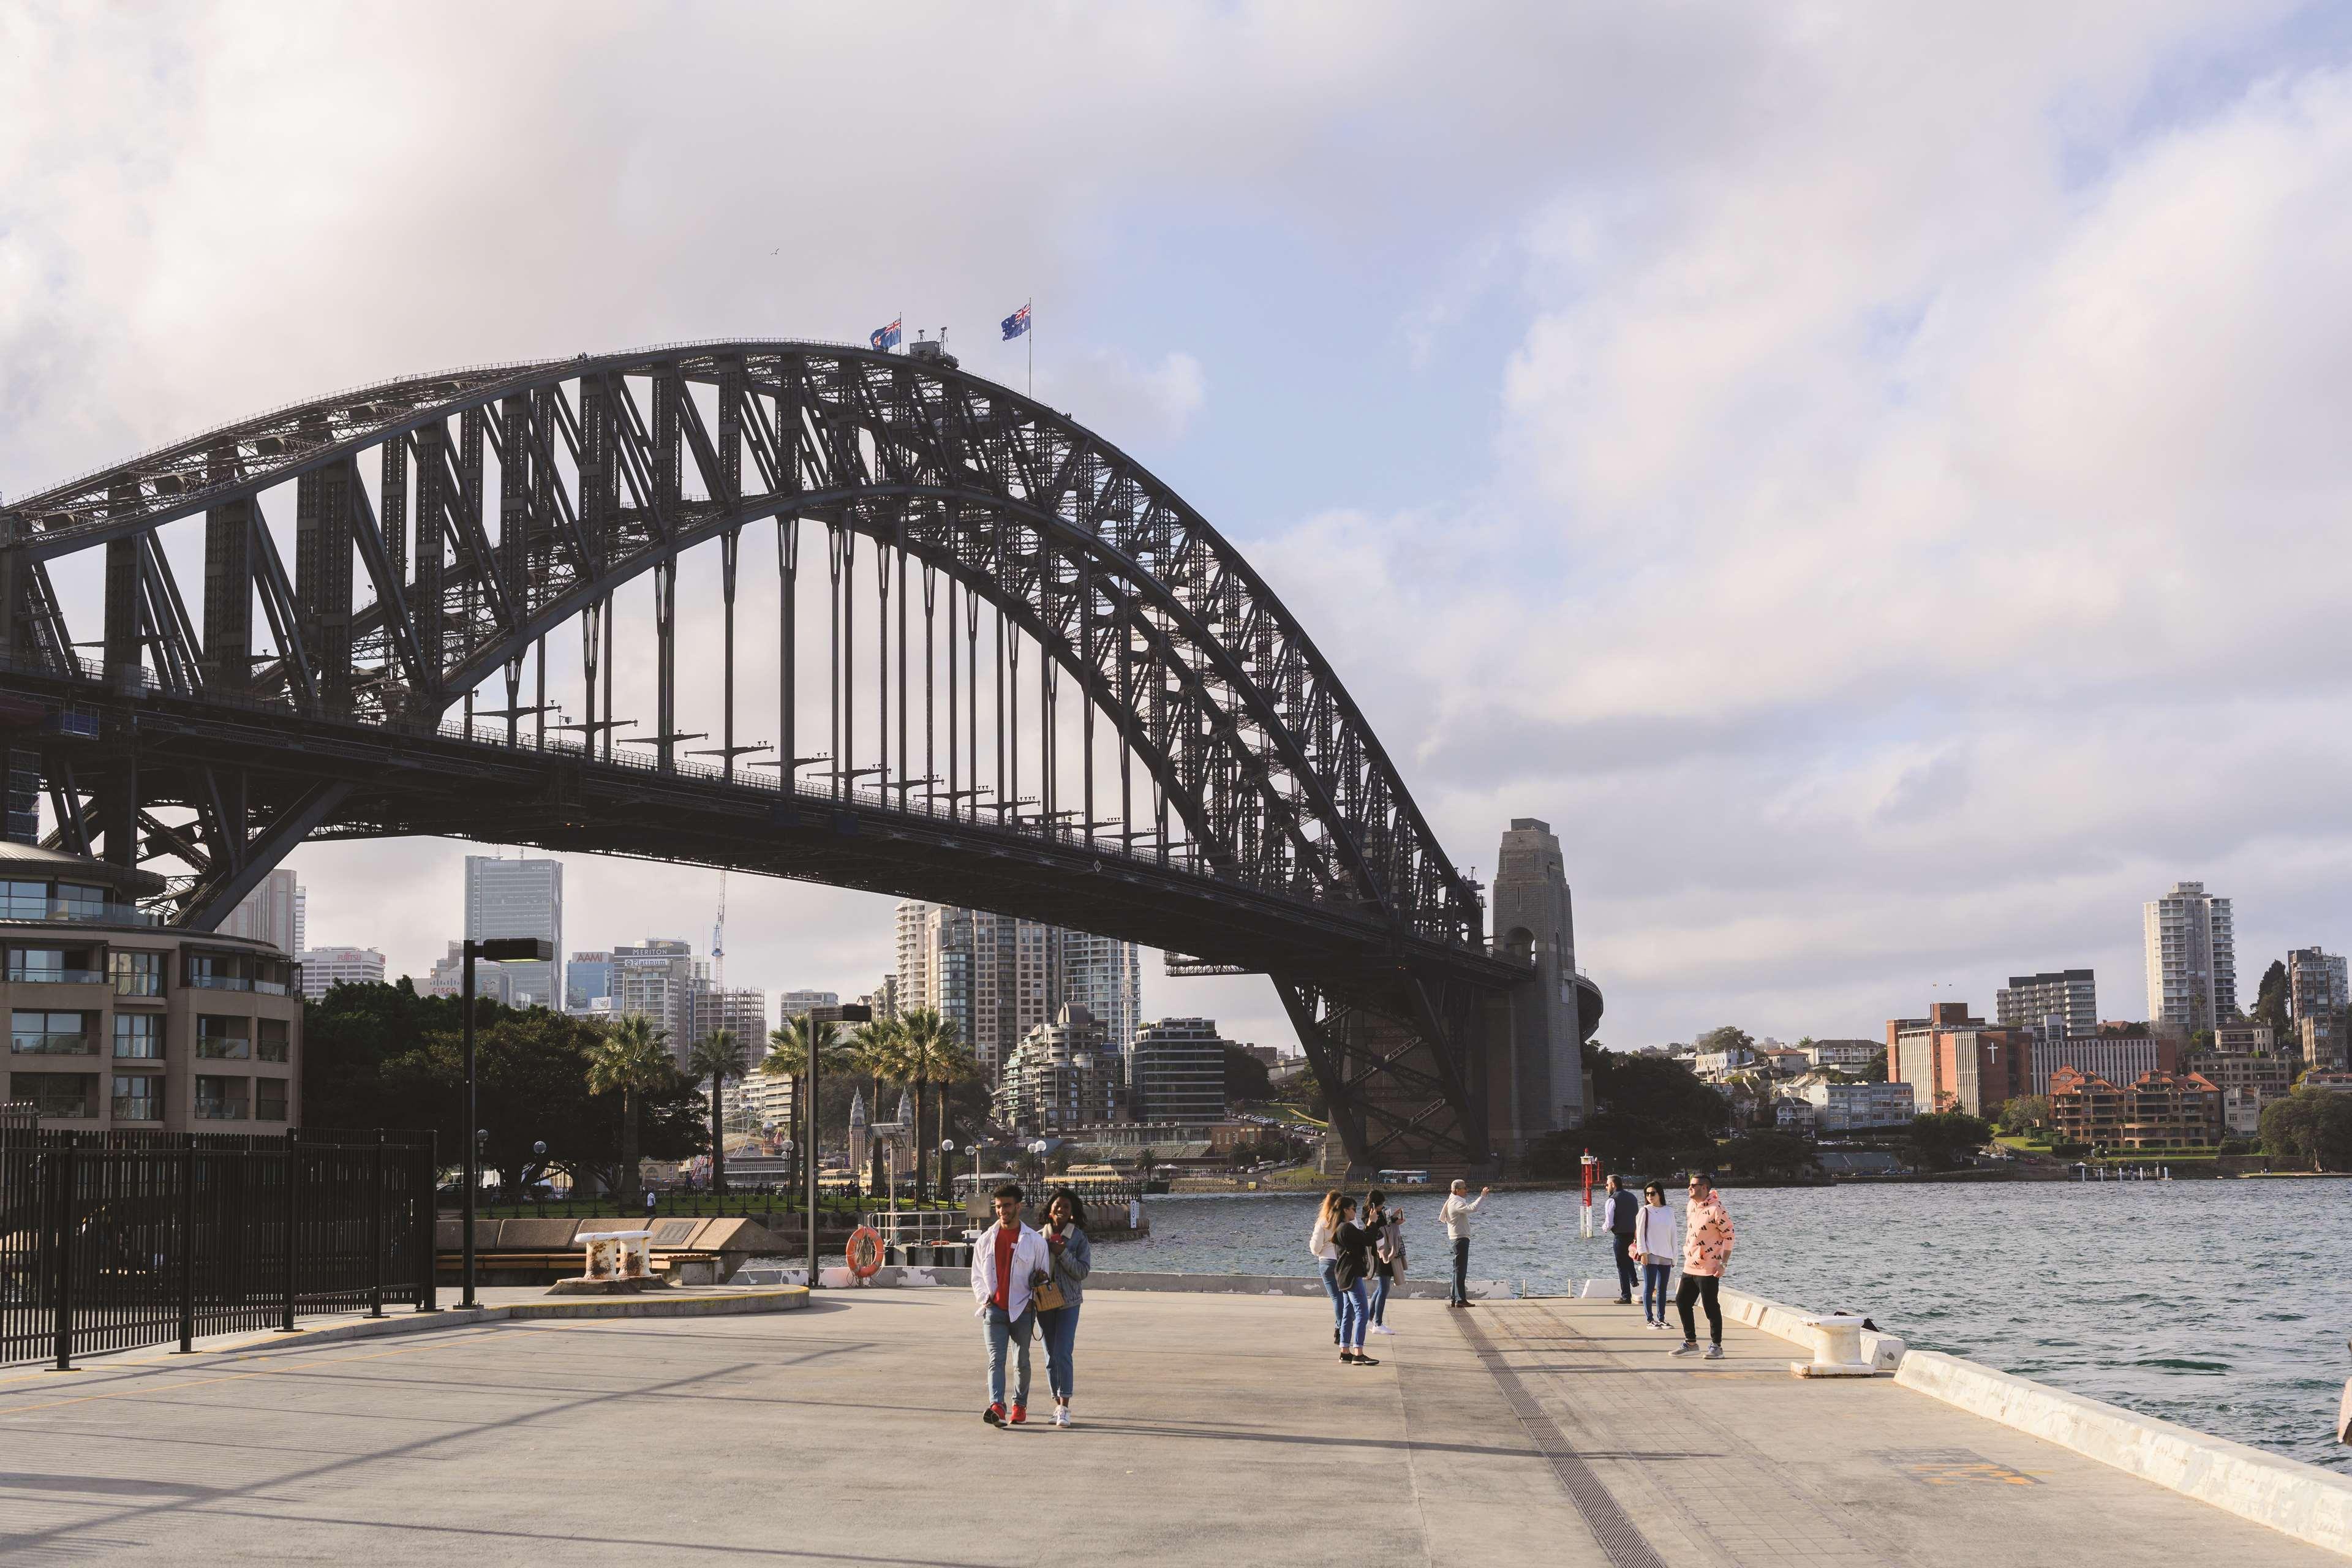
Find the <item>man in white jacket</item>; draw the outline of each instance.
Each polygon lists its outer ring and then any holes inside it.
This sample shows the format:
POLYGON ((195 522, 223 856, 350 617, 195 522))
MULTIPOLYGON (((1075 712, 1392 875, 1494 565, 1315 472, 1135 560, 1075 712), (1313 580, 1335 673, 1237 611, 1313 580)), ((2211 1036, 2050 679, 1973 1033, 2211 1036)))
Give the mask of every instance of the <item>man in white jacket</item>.
POLYGON ((977 1316, 984 1321, 989 1356, 989 1405, 982 1418, 993 1426, 1024 1424, 1031 1373, 1030 1344, 1035 1318, 1031 1282, 1037 1275, 1051 1273, 1050 1251, 1043 1235, 1022 1221, 1024 1195, 1018 1184, 1006 1184, 993 1192, 993 1206, 998 1219, 975 1242, 971 1277, 977 1316), (1009 1341, 1017 1349, 1016 1373, 1010 1411, 1006 1409, 1004 1362, 1009 1341))

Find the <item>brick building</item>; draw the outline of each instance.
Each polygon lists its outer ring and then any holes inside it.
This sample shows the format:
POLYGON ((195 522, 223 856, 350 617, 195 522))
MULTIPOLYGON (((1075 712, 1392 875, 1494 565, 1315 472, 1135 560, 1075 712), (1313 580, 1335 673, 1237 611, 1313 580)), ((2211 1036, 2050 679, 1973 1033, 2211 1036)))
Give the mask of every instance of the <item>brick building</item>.
POLYGON ((2224 1131, 2223 1094, 2220 1087, 2199 1073, 2146 1072, 2122 1089, 2098 1075, 2063 1066, 2052 1074, 2050 1083, 2053 1124, 2058 1142, 2086 1143, 2113 1151, 2179 1146, 2203 1147, 2218 1144, 2224 1131))

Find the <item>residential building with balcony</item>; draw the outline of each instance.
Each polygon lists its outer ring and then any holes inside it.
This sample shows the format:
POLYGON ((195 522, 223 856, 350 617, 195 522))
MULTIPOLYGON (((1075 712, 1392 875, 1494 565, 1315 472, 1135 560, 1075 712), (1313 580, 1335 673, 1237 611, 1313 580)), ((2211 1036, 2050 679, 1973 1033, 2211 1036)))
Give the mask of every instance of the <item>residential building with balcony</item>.
POLYGON ((2212 1029, 2238 1016, 2232 900, 2209 895, 2202 881, 2181 881, 2159 900, 2144 904, 2144 932, 2148 1021, 2174 1026, 2188 1036, 2212 1029))
POLYGON ((1851 1084, 1819 1080, 1798 1086, 1795 1092, 1814 1108, 1814 1131, 1822 1135, 1908 1124, 1915 1117, 1916 1109, 1913 1086, 1900 1082, 1851 1084))
MULTIPOLYGON (((1224 1120, 1228 1104, 1226 1055, 1230 1044, 1219 1034, 1214 1020, 1194 1017, 1159 1019, 1139 1028, 1128 1058, 1129 1109, 1138 1120, 1174 1123, 1213 1122, 1224 1120)), ((1118 1048, 1106 1031, 1106 1045, 1118 1048)))
POLYGON ((2352 985, 2347 985, 2347 960, 2344 956, 2329 954, 2315 946, 2290 951, 2286 956, 2289 988, 2289 1019, 2296 1024, 2315 1018, 2333 1025, 2352 1002, 2352 985))
POLYGON ((2176 1039, 2149 1033, 2125 1033, 2127 1026, 2111 1025, 2092 1035, 2054 1034, 2046 1029, 2032 1047, 2030 1082, 2032 1094, 2049 1095, 2051 1078, 2058 1068, 2070 1067, 2112 1083, 2130 1083, 2147 1071, 2177 1072, 2180 1066, 2180 1047, 2176 1039))
POLYGON ((1865 1071, 1885 1047, 1883 1042, 1868 1039, 1808 1040, 1801 1047, 1814 1067, 1849 1072, 1865 1071))
POLYGON ((1071 1004, 1061 1008, 1054 1022, 1034 1026, 1008 1058, 995 1096, 997 1120, 1027 1132, 1055 1132, 1066 1128, 1113 1121, 1124 1106, 1123 1058, 1109 1046, 1103 1029, 1085 1007, 1071 1004))
POLYGON ((2094 970, 2071 969, 2029 975, 2011 975, 2008 985, 1997 991, 1996 1019, 2001 1026, 2026 1027, 2040 1025, 2053 1014, 2063 1018, 2067 1033, 2086 1036, 2096 1032, 2098 1022, 2094 970))
POLYGON ((302 1005, 299 965, 269 942, 166 926, 136 901, 163 890, 160 876, 32 846, 0 842, 0 998, 11 1026, 2 1099, 33 1104, 44 1127, 76 1131, 281 1132, 299 1117, 302 1005))
POLYGON ((2223 1089, 2198 1073, 2147 1072, 2122 1089, 2102 1077, 2063 1067, 2053 1073, 2050 1087, 2053 1131, 2059 1142, 2084 1143, 2114 1151, 2183 1146, 2202 1147, 2218 1143, 2225 1131, 2223 1089))

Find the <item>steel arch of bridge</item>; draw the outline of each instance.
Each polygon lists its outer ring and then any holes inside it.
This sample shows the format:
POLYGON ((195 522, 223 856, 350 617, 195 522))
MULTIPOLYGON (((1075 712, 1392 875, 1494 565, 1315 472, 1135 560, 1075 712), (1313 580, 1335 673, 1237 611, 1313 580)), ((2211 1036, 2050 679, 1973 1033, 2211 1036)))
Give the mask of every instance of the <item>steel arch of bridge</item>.
POLYGON ((1246 561, 1173 491, 1113 446, 1055 411, 931 357, 803 342, 742 341, 468 370, 369 386, 225 426, 0 510, 0 683, 24 696, 105 714, 99 735, 51 734, 41 746, 60 842, 125 863, 163 856, 191 866, 175 917, 208 927, 304 835, 431 832, 727 864, 994 907, 1067 925, 1071 877, 1106 877, 1124 890, 1093 899, 1091 928, 1273 973, 1354 1159, 1486 1159, 1477 1001, 1522 973, 1486 951, 1478 895, 1447 859, 1381 746, 1321 653, 1246 561), (1041 726, 1038 812, 1020 811, 1017 700, 1013 789, 983 807, 976 734, 961 790, 951 718, 946 797, 907 755, 908 563, 919 569, 927 647, 944 583, 951 677, 961 593, 972 726, 978 725, 983 605, 1044 649, 1039 701, 1050 721, 1059 674, 1076 683, 1086 726, 1083 799, 1059 810, 1052 722, 1041 726), (878 658, 887 661, 889 563, 898 569, 898 757, 892 783, 883 679, 878 789, 856 767, 854 667, 828 686, 831 751, 805 760, 792 668, 803 530, 822 529, 835 661, 856 659, 859 543, 877 573, 878 658), (773 520, 781 579, 779 776, 771 786, 737 769, 733 613, 742 530, 773 520), (685 761, 676 713, 677 560, 706 542, 719 550, 728 639, 726 724, 716 771, 685 761), (656 731, 649 767, 623 768, 611 712, 614 591, 651 574, 656 600, 656 731), (548 744, 544 692, 551 635, 579 624, 588 712, 582 747, 548 744), (103 553, 103 659, 79 658, 49 563, 87 550, 103 553), (205 533, 202 617, 190 616, 158 531, 201 513, 205 533), (1121 742, 1118 833, 1101 837, 1091 726, 1099 713, 1121 742), (482 757, 468 694, 505 675, 505 757, 482 757), (262 493, 291 481, 297 515, 290 574, 262 513, 262 493), (813 805, 836 840, 862 824, 863 850, 792 843, 813 805), (1145 773, 1160 830, 1137 830, 1129 758, 1145 773), (748 796, 780 845, 730 842, 748 796), (662 828, 616 820, 611 802, 660 799, 662 828), (542 690, 529 709, 517 684, 528 658, 542 690), (456 739, 437 726, 463 700, 469 722, 456 739), (524 809, 482 803, 489 778, 524 809), (813 790, 799 765, 838 757, 813 790))

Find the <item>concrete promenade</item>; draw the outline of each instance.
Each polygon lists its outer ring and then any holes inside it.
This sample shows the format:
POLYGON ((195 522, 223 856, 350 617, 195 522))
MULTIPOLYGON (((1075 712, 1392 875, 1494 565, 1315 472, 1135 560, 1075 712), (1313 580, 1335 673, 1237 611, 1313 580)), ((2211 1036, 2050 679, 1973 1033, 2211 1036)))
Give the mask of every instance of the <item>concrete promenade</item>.
MULTIPOLYGON (((1734 1324, 1723 1363, 1666 1357, 1674 1339, 1607 1301, 1507 1300, 1455 1314, 1430 1302, 1391 1303, 1398 1337, 1373 1341, 1378 1369, 1336 1365, 1327 1307, 1301 1299, 1098 1292, 1083 1309, 1076 1428, 995 1431, 982 1424, 983 1360, 966 1291, 940 1289, 821 1292, 804 1310, 684 1318, 437 1323, 431 1331, 307 1344, 299 1336, 194 1357, 99 1358, 71 1374, 17 1369, 0 1375, 0 1563, 871 1563, 899 1565, 1280 1564, 1842 1565, 2343 1565, 2346 1560, 1882 1380, 1812 1383, 1790 1377, 1790 1344, 1734 1324)), ((1033 1409, 1048 1405, 1039 1352, 1033 1409)))

